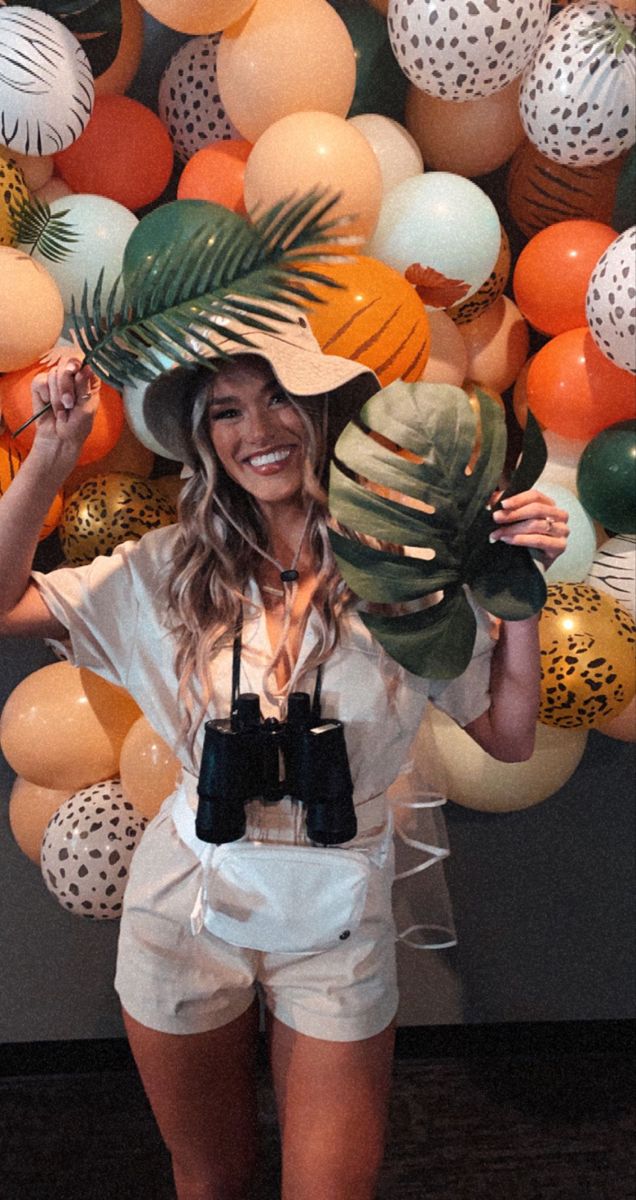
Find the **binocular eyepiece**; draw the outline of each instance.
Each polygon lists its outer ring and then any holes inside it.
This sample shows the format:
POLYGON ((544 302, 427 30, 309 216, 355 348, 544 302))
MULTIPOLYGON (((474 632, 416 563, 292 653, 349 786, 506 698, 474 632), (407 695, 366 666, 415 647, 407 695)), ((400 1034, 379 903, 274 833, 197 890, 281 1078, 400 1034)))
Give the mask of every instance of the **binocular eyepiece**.
POLYGON ((242 838, 246 829, 245 803, 258 797, 266 804, 275 803, 287 795, 305 806, 308 839, 319 845, 336 845, 351 839, 356 835, 357 824, 353 802, 353 789, 342 722, 314 717, 312 713, 309 694, 295 691, 289 695, 287 721, 281 722, 275 718, 262 719, 258 694, 245 692, 238 696, 231 718, 206 721, 203 752, 198 784, 199 799, 195 825, 198 838, 207 842, 221 844, 242 838))

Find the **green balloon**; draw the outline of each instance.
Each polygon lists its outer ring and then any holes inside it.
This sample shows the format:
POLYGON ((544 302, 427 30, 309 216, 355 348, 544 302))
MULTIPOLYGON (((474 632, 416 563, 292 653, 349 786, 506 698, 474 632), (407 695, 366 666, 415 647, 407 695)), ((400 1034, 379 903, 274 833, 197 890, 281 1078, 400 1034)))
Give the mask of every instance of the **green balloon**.
POLYGON ((161 205, 144 216, 133 231, 126 245, 123 260, 123 280, 127 293, 135 273, 144 263, 151 267, 163 250, 170 248, 173 253, 180 244, 186 251, 194 236, 208 230, 210 245, 221 236, 245 225, 244 219, 237 214, 221 205, 204 200, 182 199, 161 205))
POLYGON ((627 420, 615 424, 597 434, 585 448, 578 465, 577 480, 579 499, 588 513, 609 531, 615 534, 632 535, 636 533, 636 420, 627 420))
POLYGON ((393 54, 389 40, 386 18, 368 4, 362 4, 357 0, 332 0, 332 5, 346 25, 353 44, 356 58, 356 84, 352 104, 348 113, 349 117, 365 113, 379 114, 403 122, 408 80, 401 70, 393 54))

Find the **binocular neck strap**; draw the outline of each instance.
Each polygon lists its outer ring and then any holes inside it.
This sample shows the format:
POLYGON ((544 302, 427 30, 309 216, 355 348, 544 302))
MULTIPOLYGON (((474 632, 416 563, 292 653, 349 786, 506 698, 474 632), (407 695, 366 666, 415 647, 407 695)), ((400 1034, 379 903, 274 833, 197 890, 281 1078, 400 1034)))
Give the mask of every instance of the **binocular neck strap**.
MULTIPOLYGON (((236 621, 233 645, 232 672, 232 688, 231 711, 235 711, 237 700, 240 693, 240 677, 243 617, 242 611, 236 621)), ((323 664, 319 663, 317 670, 314 692, 311 708, 312 718, 320 719, 320 711, 323 671, 323 664)))

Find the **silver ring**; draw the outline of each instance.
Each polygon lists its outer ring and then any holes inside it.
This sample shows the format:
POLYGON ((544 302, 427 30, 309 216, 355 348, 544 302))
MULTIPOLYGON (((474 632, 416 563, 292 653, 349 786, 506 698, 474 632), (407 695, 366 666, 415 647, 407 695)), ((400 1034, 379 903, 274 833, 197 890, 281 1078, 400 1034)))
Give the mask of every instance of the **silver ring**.
POLYGON ((554 519, 550 516, 546 516, 545 519, 546 533, 549 537, 551 535, 554 524, 554 519))

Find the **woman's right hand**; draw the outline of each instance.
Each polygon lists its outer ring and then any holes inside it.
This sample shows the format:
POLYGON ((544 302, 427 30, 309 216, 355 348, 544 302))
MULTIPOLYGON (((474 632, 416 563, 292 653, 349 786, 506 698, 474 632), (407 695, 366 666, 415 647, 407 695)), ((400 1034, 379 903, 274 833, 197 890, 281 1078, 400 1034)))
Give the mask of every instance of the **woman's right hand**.
POLYGON ((51 370, 40 372, 34 377, 31 388, 34 414, 50 404, 52 408, 35 422, 35 434, 34 449, 61 452, 71 460, 78 456, 85 441, 91 431, 99 400, 100 383, 90 367, 84 366, 76 351, 61 358, 51 370))

